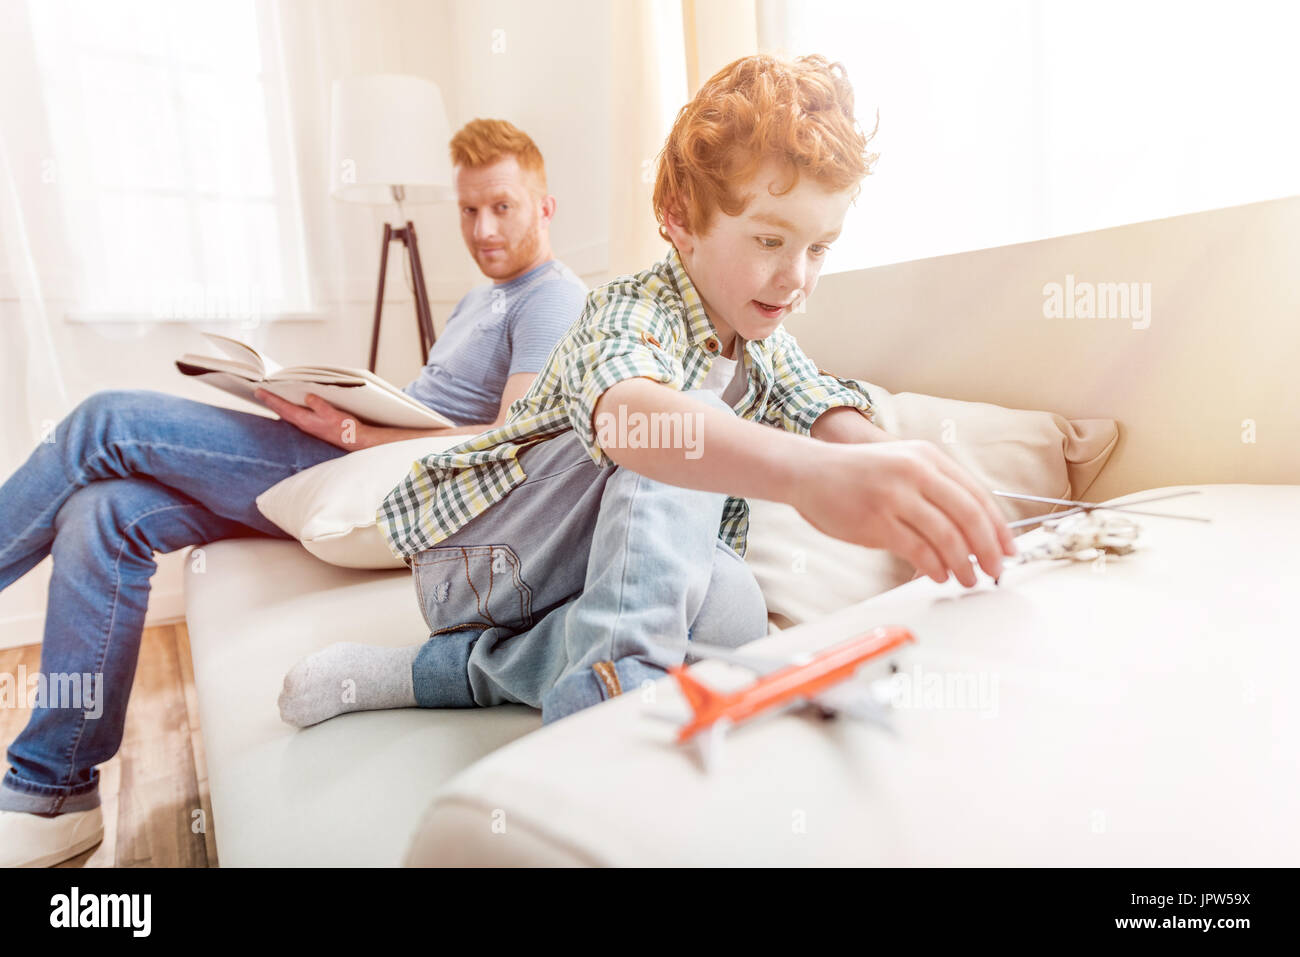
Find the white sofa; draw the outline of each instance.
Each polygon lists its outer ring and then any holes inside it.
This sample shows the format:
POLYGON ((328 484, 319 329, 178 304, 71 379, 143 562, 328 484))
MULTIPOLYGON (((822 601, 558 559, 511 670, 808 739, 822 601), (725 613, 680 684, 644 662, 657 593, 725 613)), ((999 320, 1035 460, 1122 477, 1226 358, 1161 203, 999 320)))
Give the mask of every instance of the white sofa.
MULTIPOLYGON (((1213 524, 1148 519, 1148 546, 1106 561, 1024 566, 970 591, 921 579, 812 623, 746 645, 747 654, 809 652, 883 624, 906 624, 917 640, 898 655, 892 735, 866 723, 791 715, 735 728, 707 774, 693 748, 676 745, 674 727, 650 715, 680 700, 670 679, 660 683, 653 704, 628 694, 503 747, 453 779, 436 795, 407 859, 411 864, 979 866, 1293 866, 1300 861, 1300 833, 1294 826, 1294 796, 1300 788, 1300 714, 1292 693, 1300 657, 1295 602, 1284 582, 1300 581, 1300 486, 1224 485, 1167 504, 1166 510, 1213 516, 1213 524)), ((696 676, 721 688, 754 680, 744 669, 708 661, 695 667, 696 676)))
MULTIPOLYGON (((892 618, 919 637, 907 657, 922 667, 998 675, 998 720, 965 711, 899 710, 897 738, 848 724, 821 726, 792 715, 734 733, 728 772, 704 778, 692 758, 666 743, 666 726, 640 715, 641 700, 629 695, 545 728, 531 709, 361 712, 298 732, 279 721, 275 702, 283 674, 301 655, 343 639, 407 646, 426 637, 409 572, 352 571, 323 564, 290 541, 240 540, 212 543, 187 568, 187 613, 220 860, 223 865, 501 863, 1297 863, 1296 845, 1283 802, 1295 789, 1296 712, 1282 692, 1295 663, 1296 612, 1285 589, 1298 570, 1292 551, 1299 525, 1300 435, 1288 364, 1300 350, 1300 292, 1289 279, 1300 248, 1300 199, 1287 199, 1039 242, 826 277, 807 313, 788 324, 808 353, 835 372, 910 391, 1121 421, 1122 440, 1088 496, 1093 501, 1162 486, 1205 486, 1202 497, 1176 500, 1179 512, 1213 509, 1213 525, 1152 519, 1153 547, 1112 562, 1101 575, 1084 566, 1045 566, 1013 572, 995 594, 920 581, 762 640, 769 653, 815 648, 892 618), (1153 309, 1145 330, 1121 320, 1044 319, 1042 287, 1069 274, 1078 280, 1151 282, 1153 309)), ((705 664, 699 673, 712 681, 737 680, 733 670, 705 664)))

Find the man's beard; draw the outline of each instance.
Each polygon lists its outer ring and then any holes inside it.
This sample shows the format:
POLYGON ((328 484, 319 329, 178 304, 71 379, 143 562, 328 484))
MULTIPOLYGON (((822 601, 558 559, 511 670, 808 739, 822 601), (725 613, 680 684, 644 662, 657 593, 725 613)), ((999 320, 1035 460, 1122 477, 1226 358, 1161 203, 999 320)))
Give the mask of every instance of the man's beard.
POLYGON ((541 247, 541 240, 536 229, 536 221, 534 221, 525 235, 516 245, 507 248, 510 254, 506 261, 500 261, 495 264, 485 264, 480 258, 479 265, 481 270, 491 278, 498 279, 515 276, 531 264, 538 254, 541 247), (494 271, 488 273, 488 267, 494 271))

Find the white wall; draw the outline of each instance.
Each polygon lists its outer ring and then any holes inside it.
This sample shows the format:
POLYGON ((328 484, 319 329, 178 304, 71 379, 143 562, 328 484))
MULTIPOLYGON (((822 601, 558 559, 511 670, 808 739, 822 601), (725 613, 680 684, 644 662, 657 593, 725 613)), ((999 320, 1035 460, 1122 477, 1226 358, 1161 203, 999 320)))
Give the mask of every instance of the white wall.
POLYGON ((451 24, 454 37, 454 101, 448 104, 453 129, 476 117, 499 117, 514 123, 534 139, 546 160, 549 186, 559 203, 551 237, 555 254, 582 276, 600 275, 606 269, 609 213, 610 58, 606 40, 609 34, 609 4, 603 0, 553 0, 544 4, 522 0, 451 0, 451 24))
POLYGON ((897 392, 916 392, 1013 408, 1049 411, 1073 419, 1116 419, 1121 439, 1085 499, 1098 502, 1140 490, 1186 484, 1293 484, 1300 480, 1300 404, 1294 400, 1295 357, 1300 354, 1300 288, 1293 278, 1300 255, 1300 197, 1290 197, 1070 235, 840 273, 822 278, 804 313, 785 325, 819 366, 897 392), (1069 275, 1078 290, 1108 284, 1139 284, 1129 308, 1055 312, 1047 307, 1048 284, 1064 285, 1069 275))

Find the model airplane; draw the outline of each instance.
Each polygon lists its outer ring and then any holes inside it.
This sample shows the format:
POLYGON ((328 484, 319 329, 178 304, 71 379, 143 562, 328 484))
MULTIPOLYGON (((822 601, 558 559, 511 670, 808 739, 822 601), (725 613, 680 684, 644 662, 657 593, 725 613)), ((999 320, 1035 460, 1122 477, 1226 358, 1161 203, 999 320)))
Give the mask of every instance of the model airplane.
POLYGON ((670 670, 692 710, 692 717, 679 728, 677 739, 680 744, 696 738, 707 770, 715 764, 724 734, 730 727, 763 714, 774 714, 795 708, 811 708, 825 718, 841 714, 879 724, 892 732, 885 709, 865 690, 844 686, 868 661, 915 640, 908 630, 899 626, 880 627, 814 654, 788 659, 773 659, 727 648, 688 643, 688 657, 719 659, 751 669, 761 676, 752 684, 731 693, 707 687, 680 666, 670 670))

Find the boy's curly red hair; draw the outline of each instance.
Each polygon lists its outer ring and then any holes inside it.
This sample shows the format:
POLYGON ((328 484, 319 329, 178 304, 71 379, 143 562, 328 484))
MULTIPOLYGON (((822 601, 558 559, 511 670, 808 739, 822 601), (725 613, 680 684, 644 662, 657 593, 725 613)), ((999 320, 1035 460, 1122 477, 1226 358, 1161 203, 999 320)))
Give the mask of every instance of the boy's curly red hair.
POLYGON ((787 164, 792 178, 783 193, 797 185, 801 173, 807 173, 823 186, 836 191, 854 186, 854 196, 877 157, 865 150, 876 131, 865 135, 855 119, 853 91, 842 66, 816 54, 790 60, 767 55, 754 55, 734 61, 710 78, 680 112, 658 158, 653 204, 661 237, 669 239, 664 226, 669 210, 694 234, 706 233, 716 210, 735 216, 744 210, 748 197, 736 194, 735 185, 749 181, 765 160, 772 157, 787 164))

